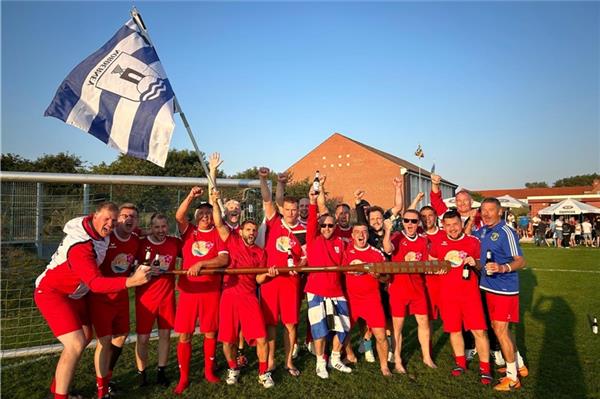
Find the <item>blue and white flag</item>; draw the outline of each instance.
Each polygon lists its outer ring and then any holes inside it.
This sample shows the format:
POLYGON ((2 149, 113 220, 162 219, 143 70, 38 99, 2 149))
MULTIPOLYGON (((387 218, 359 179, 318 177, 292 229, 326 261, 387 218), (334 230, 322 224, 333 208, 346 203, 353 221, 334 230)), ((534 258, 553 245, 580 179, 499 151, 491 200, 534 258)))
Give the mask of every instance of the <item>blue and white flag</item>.
POLYGON ((174 127, 174 94, 155 50, 142 36, 136 23, 131 19, 101 48, 87 58, 71 71, 59 87, 53 100, 45 112, 45 116, 52 116, 91 134, 111 147, 134 157, 146 159, 164 168, 174 127))

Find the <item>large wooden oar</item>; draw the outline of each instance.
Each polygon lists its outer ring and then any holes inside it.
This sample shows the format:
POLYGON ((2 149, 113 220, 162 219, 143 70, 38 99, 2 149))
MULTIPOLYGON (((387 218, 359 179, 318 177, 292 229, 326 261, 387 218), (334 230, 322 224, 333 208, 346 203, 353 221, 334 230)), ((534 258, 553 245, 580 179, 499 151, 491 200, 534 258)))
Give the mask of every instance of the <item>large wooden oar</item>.
MULTIPOLYGON (((321 272, 369 272, 385 274, 389 274, 422 273, 431 274, 443 271, 447 272, 450 268, 450 262, 434 260, 436 261, 415 261, 393 262, 367 263, 344 266, 317 266, 295 267, 276 267, 279 273, 300 272, 304 273, 321 272)), ((260 274, 268 272, 269 268, 257 268, 246 267, 242 268, 225 268, 201 269, 199 275, 227 274, 260 274)), ((175 270, 164 272, 167 274, 174 274, 178 275, 187 274, 187 270, 175 270)))

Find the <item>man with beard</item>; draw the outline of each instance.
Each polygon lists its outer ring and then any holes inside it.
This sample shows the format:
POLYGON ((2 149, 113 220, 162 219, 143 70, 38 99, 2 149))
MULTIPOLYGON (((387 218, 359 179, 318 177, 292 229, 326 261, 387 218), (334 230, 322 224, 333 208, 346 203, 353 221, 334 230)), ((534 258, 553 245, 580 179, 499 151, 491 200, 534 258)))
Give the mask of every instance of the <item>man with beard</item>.
MULTIPOLYGON (((226 383, 230 385, 236 384, 240 373, 236 354, 238 338, 238 333, 241 329, 243 335, 250 345, 256 344, 259 364, 259 382, 265 389, 275 386, 268 368, 268 348, 265 325, 256 293, 256 283, 261 284, 269 278, 275 277, 278 273, 275 268, 271 268, 269 272, 256 275, 249 274, 231 275, 224 275, 219 311, 219 327, 218 340, 223 343, 223 351, 229 367, 226 383)), ((219 192, 214 190, 211 194, 211 202, 213 206, 213 219, 221 239, 225 242, 230 254, 230 260, 229 268, 252 267, 264 267, 266 263, 266 255, 263 249, 254 244, 258 228, 257 223, 252 220, 246 220, 241 224, 239 232, 234 232, 224 223, 218 206, 219 192)))
MULTIPOLYGON (((263 283, 260 288, 261 298, 261 306, 267 327, 267 332, 269 348, 268 371, 275 368, 275 350, 276 328, 280 320, 286 329, 283 336, 285 355, 285 369, 294 377, 299 376, 300 372, 293 364, 292 351, 296 338, 300 301, 300 283, 297 273, 289 273, 289 275, 279 275, 263 283)), ((288 260, 295 265, 299 265, 303 254, 300 241, 294 232, 306 230, 298 221, 298 201, 292 197, 285 197, 281 208, 282 216, 277 212, 266 180, 269 175, 269 169, 262 166, 259 170, 260 183, 267 228, 265 249, 267 254, 267 266, 288 267, 288 260)))
POLYGON ((181 241, 176 237, 166 235, 169 230, 167 217, 160 213, 156 213, 151 216, 150 223, 150 234, 140 241, 137 259, 141 265, 148 258, 152 266, 152 281, 148 284, 136 288, 136 330, 137 334, 136 349, 136 362, 141 386, 148 385, 146 371, 150 334, 156 320, 158 328, 158 356, 157 383, 166 387, 171 383, 165 374, 169 356, 170 342, 170 334, 174 325, 176 304, 175 295, 175 280, 174 275, 167 275, 163 272, 174 270, 177 258, 181 250, 181 241), (159 264, 154 266, 156 259, 159 264))
POLYGON ((174 329, 179 335, 179 342, 177 348, 177 354, 180 372, 180 379, 174 394, 181 394, 189 386, 189 369, 192 351, 191 340, 199 319, 200 330, 204 335, 204 374, 207 381, 213 383, 219 383, 219 378, 214 375, 213 368, 216 350, 216 332, 218 328, 218 312, 221 284, 221 277, 217 275, 199 275, 200 270, 204 268, 218 268, 227 265, 230 257, 225 246, 213 224, 213 207, 207 203, 201 203, 197 208, 195 214, 195 225, 188 222, 187 215, 188 210, 192 203, 203 194, 203 189, 199 187, 193 187, 188 195, 181 203, 176 213, 176 218, 182 241, 183 270, 187 270, 187 274, 181 275, 178 281, 179 299, 176 313, 174 329))
MULTIPOLYGON (((314 342, 316 360, 316 375, 323 379, 329 378, 327 367, 346 373, 353 371, 341 361, 341 354, 342 346, 350 326, 348 305, 342 289, 340 272, 309 273, 304 291, 307 295, 309 324, 314 342), (333 333, 331 356, 328 365, 325 357, 325 349, 327 338, 333 333)), ((344 249, 344 242, 341 238, 334 235, 335 222, 333 216, 327 215, 317 216, 317 200, 320 207, 325 207, 325 195, 324 185, 325 177, 321 177, 320 181, 321 189, 318 194, 311 188, 309 195, 310 200, 309 215, 307 227, 307 258, 309 266, 339 266, 343 263, 344 249)))
POLYGON ((475 233, 481 240, 481 259, 486 259, 487 252, 490 251, 492 260, 484 265, 481 273, 480 288, 486 292, 487 305, 493 329, 500 344, 503 356, 506 362, 506 369, 499 372, 506 372, 506 376, 493 389, 500 391, 511 391, 521 388, 518 376, 525 377, 529 374, 518 351, 508 323, 519 323, 519 279, 517 271, 525 266, 525 260, 519 244, 519 238, 516 232, 505 224, 502 218, 502 208, 500 202, 495 198, 487 198, 482 201, 481 212, 484 226, 475 233))
POLYGON ((491 384, 492 380, 489 361, 489 344, 486 333, 487 327, 479 290, 477 277, 472 269, 480 255, 480 245, 477 238, 464 234, 459 212, 454 211, 447 211, 443 217, 443 222, 445 237, 432 245, 431 258, 449 261, 452 269, 446 274, 440 276, 440 297, 442 305, 441 312, 445 332, 450 333, 450 341, 454 354, 456 365, 452 371, 452 376, 460 376, 467 370, 464 344, 462 332, 463 328, 473 333, 480 362, 480 382, 485 385, 491 384))
MULTIPOLYGON (((393 323, 395 344, 394 349, 395 367, 394 371, 400 373, 406 373, 401 357, 402 331, 407 311, 416 318, 418 326, 418 339, 421 347, 423 363, 430 368, 437 368, 430 355, 430 329, 428 315, 428 305, 423 274, 410 273, 412 274, 394 274, 389 287, 391 312, 393 323)), ((403 225, 403 231, 391 239, 392 222, 387 218, 384 225, 384 236, 383 243, 385 251, 392 254, 392 261, 423 261, 428 259, 427 239, 417 234, 419 219, 419 212, 413 209, 409 209, 404 212, 402 221, 403 225)))
MULTIPOLYGON (((65 236, 46 269, 35 281, 34 300, 43 317, 47 322, 53 334, 63 346, 50 389, 55 399, 66 399, 76 366, 84 350, 93 337, 89 314, 84 297, 89 291, 100 293, 114 293, 147 283, 150 278, 150 269, 139 267, 132 276, 104 277, 98 267, 104 260, 110 241, 109 237, 116 223, 119 211, 115 204, 108 202, 99 205, 94 214, 69 221, 64 228, 65 236)), ((103 386, 107 385, 109 381, 102 381, 103 386)))
MULTIPOLYGON (((379 278, 377 274, 361 272, 347 272, 346 277, 346 287, 352 324, 360 319, 364 320, 370 328, 376 340, 376 346, 379 359, 381 372, 385 376, 391 375, 388 365, 388 343, 385 330, 386 320, 379 289, 379 278)), ((356 223, 352 229, 352 243, 347 246, 345 254, 345 263, 349 265, 384 262, 386 258, 381 251, 368 244, 368 225, 356 223)))
MULTIPOLYGON (((97 338, 94 360, 97 384, 98 398, 104 397, 109 391, 109 386, 116 363, 120 355, 129 331, 129 298, 127 290, 123 290, 116 293, 92 293, 88 298, 92 321, 97 338)), ((124 203, 119 208, 119 213, 116 227, 110 236, 110 241, 106 256, 100 267, 102 275, 108 277, 125 276, 129 275, 138 251, 139 237, 133 232, 138 226, 138 209, 134 204, 124 203)), ((110 385, 110 391, 115 391, 114 385, 110 385)))
POLYGON ((341 203, 336 206, 335 211, 335 220, 336 224, 334 232, 335 235, 343 239, 347 243, 352 242, 352 226, 350 226, 350 206, 345 203, 341 203))

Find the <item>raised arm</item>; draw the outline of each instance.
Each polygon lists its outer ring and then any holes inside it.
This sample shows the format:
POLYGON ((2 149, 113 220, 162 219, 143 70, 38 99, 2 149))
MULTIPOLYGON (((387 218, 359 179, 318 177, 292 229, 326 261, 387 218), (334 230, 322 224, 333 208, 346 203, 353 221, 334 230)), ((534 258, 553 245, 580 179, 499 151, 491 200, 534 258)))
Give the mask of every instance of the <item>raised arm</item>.
POLYGON ((285 194, 285 190, 287 185, 288 179, 288 174, 286 173, 279 173, 277 177, 278 177, 278 179, 276 188, 275 201, 276 205, 280 210, 283 206, 283 205, 285 194))
POLYGON ((187 228, 189 224, 187 217, 187 213, 190 206, 195 199, 200 197, 204 192, 201 187, 195 186, 190 191, 186 198, 182 202, 176 212, 175 218, 177 222, 178 228, 180 233, 184 233, 187 228))
MULTIPOLYGON (((392 216, 397 216, 398 214, 402 214, 404 210, 404 174, 399 177, 394 177, 393 182, 395 192, 394 199, 394 205, 391 209, 392 216)), ((411 207, 410 209, 415 209, 411 207)))
POLYGON ((431 206, 435 209, 436 212, 440 217, 449 209, 443 201, 440 188, 441 180, 441 176, 431 173, 431 179, 432 187, 430 195, 431 206))
POLYGON ((313 191, 312 184, 308 194, 310 203, 309 208, 308 218, 307 222, 306 241, 307 246, 313 242, 319 233, 318 221, 317 210, 317 199, 318 195, 313 191))
MULTIPOLYGON (((208 191, 210 194, 214 188, 216 191, 216 183, 217 169, 223 162, 220 157, 220 153, 214 152, 209 158, 209 172, 211 179, 208 185, 208 191), (211 181, 215 183, 215 187, 212 186, 211 181)), ((218 207, 218 203, 212 205, 218 207)))
POLYGON ((273 217, 276 211, 275 206, 272 200, 271 191, 268 186, 267 181, 269 174, 270 170, 265 167, 260 167, 258 173, 259 171, 259 176, 261 189, 261 193, 263 201, 263 207, 265 214, 266 219, 269 220, 273 217))
POLYGON ((420 201, 424 198, 424 194, 423 192, 419 192, 415 197, 410 205, 408 209, 417 209, 417 207, 420 201))
POLYGON ((215 188, 210 194, 210 202, 213 207, 213 221, 216 228, 222 241, 226 242, 230 235, 230 231, 223 221, 223 218, 218 205, 218 201, 220 198, 220 193, 215 188))
POLYGON ((365 210, 368 205, 368 202, 364 200, 365 191, 360 189, 359 189, 354 192, 355 208, 357 216, 357 222, 368 225, 368 221, 366 215, 365 210))
POLYGON ((383 244, 383 248, 386 253, 390 254, 394 251, 394 247, 391 241, 391 233, 393 225, 392 224, 391 220, 385 218, 384 223, 384 231, 383 244))

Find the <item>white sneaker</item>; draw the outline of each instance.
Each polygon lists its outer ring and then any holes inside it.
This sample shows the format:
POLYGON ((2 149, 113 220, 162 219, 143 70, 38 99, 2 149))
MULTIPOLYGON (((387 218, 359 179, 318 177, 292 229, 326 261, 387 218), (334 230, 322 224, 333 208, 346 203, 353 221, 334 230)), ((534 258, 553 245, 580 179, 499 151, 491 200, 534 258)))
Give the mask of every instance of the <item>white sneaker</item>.
POLYGON ((472 361, 474 357, 477 353, 477 350, 475 349, 467 349, 465 352, 465 356, 467 361, 472 361))
POLYGON ((390 363, 394 363, 394 353, 390 351, 388 351, 387 361, 390 363))
POLYGON ((274 386, 275 385, 270 372, 266 372, 258 377, 259 384, 260 384, 265 388, 270 388, 274 386))
POLYGON ((299 349, 297 343, 294 343, 293 349, 292 352, 292 359, 296 359, 298 357, 298 353, 299 349))
POLYGON ((349 367, 343 364, 339 358, 336 358, 330 357, 328 366, 341 372, 346 373, 351 373, 352 369, 349 367))
POLYGON ((306 346, 306 350, 313 355, 315 355, 315 353, 314 344, 312 340, 311 342, 307 343, 306 346))
POLYGON ((237 383, 238 378, 240 374, 240 371, 235 369, 228 369, 226 380, 226 384, 229 385, 233 385, 237 383))
POLYGON ((493 355, 495 363, 498 366, 505 366, 506 364, 501 351, 493 351, 493 355))
POLYGON ((316 375, 322 379, 327 379, 329 378, 329 374, 327 370, 327 363, 323 361, 324 362, 317 361, 316 368, 316 375))
POLYGON ((366 362, 373 363, 375 362, 375 359, 374 354, 372 350, 364 351, 365 357, 366 362))

